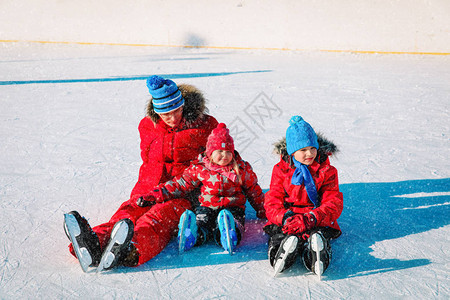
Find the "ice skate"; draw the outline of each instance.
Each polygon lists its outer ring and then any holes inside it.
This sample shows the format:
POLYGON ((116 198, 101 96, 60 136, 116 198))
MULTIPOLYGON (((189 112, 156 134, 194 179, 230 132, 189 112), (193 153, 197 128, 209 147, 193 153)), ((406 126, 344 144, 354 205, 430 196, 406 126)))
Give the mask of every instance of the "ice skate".
POLYGON ((331 249, 328 240, 323 237, 322 233, 319 231, 314 233, 309 237, 307 246, 303 254, 303 262, 306 268, 316 274, 321 281, 322 275, 328 267, 330 262, 331 256, 331 249))
POLYGON ((187 210, 181 215, 178 229, 179 227, 178 235, 179 249, 179 253, 181 254, 189 250, 196 244, 198 227, 196 223, 196 216, 191 210, 187 210))
POLYGON ((97 266, 100 260, 101 254, 101 250, 99 240, 97 236, 90 226, 85 218, 80 215, 77 211, 72 211, 64 215, 64 229, 67 236, 72 243, 73 249, 83 271, 87 272, 89 266, 97 266))
POLYGON ((285 237, 281 243, 279 248, 275 256, 274 265, 273 263, 274 271, 274 276, 282 272, 291 266, 294 262, 297 256, 297 248, 299 240, 297 236, 290 235, 285 237))
POLYGON ((222 247, 232 255, 237 245, 238 239, 236 231, 236 225, 233 216, 230 211, 224 209, 218 214, 217 221, 220 233, 220 240, 222 247))
POLYGON ((112 230, 110 239, 103 253, 98 267, 96 272, 100 272, 103 270, 108 270, 113 268, 120 264, 127 256, 129 254, 131 247, 130 243, 134 233, 134 225, 131 220, 127 219, 123 219, 115 224, 112 230))

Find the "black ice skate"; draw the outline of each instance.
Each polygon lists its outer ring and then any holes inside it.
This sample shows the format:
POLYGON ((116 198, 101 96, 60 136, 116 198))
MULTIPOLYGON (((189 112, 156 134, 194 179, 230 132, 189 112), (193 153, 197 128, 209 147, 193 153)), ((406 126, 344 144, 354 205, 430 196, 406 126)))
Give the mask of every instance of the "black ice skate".
POLYGON ((268 258, 270 263, 272 267, 274 267, 275 259, 276 255, 281 243, 285 237, 285 235, 283 234, 275 234, 269 238, 268 245, 268 258))
POLYGON ((290 235, 285 237, 281 243, 279 248, 275 256, 274 265, 273 263, 274 271, 274 276, 282 272, 288 268, 293 265, 297 256, 297 252, 299 240, 297 236, 290 235))
POLYGON ((67 236, 71 241, 74 251, 83 271, 87 272, 89 266, 94 267, 98 265, 101 257, 101 250, 98 237, 92 229, 85 218, 80 215, 77 211, 72 211, 64 215, 64 229, 67 236))
POLYGON ((306 268, 311 271, 318 275, 320 281, 322 276, 322 275, 328 267, 330 263, 331 257, 331 248, 328 240, 324 238, 322 232, 318 231, 310 235, 307 245, 303 253, 303 262, 306 268))
POLYGON ((126 258, 130 252, 132 247, 131 242, 134 232, 134 225, 131 220, 127 219, 122 219, 114 225, 111 234, 109 241, 103 253, 98 267, 96 272, 100 272, 103 270, 108 270, 113 268, 117 266, 123 262, 126 258))

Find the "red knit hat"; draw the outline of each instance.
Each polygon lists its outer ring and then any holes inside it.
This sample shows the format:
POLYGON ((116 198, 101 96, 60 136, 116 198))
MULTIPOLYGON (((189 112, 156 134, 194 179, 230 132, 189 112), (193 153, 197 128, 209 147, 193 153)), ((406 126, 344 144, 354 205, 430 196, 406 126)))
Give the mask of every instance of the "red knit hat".
POLYGON ((208 157, 211 157, 212 152, 216 150, 226 150, 230 151, 234 154, 234 143, 233 139, 229 134, 229 130, 224 123, 219 123, 217 128, 212 131, 208 138, 206 146, 206 153, 208 157))

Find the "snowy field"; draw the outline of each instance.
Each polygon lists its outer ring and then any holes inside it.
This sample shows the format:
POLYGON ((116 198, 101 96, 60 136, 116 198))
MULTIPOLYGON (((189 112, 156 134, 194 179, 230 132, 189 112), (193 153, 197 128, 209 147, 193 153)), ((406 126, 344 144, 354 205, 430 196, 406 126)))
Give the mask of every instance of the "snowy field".
POLYGON ((275 51, 246 51, 112 46, 0 43, 0 208, 0 299, 450 299, 450 293, 450 61, 450 56, 377 55, 275 51), (140 164, 138 124, 144 113, 149 96, 144 79, 153 74, 165 76, 179 83, 193 84, 205 93, 211 115, 232 127, 237 147, 243 157, 252 164, 263 189, 268 190, 272 167, 279 160, 272 152, 273 143, 283 136, 291 115, 300 114, 317 130, 337 144, 341 151, 330 161, 338 168, 345 207, 339 222, 344 234, 333 243, 333 261, 321 283, 299 263, 274 279, 266 254, 267 237, 261 231, 264 222, 255 220, 254 210, 248 209, 246 236, 235 254, 230 257, 212 243, 179 256, 174 241, 156 258, 137 268, 120 268, 110 272, 85 274, 67 249, 68 241, 63 230, 63 213, 78 209, 94 226, 106 221, 129 195, 137 177, 140 164))

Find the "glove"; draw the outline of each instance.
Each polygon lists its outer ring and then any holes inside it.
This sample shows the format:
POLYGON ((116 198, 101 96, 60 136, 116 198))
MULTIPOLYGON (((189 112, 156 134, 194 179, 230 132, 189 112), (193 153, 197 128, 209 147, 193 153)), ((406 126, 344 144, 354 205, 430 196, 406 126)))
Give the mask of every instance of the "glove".
POLYGON ((146 207, 151 206, 156 203, 154 200, 155 199, 151 196, 145 195, 146 196, 142 196, 137 199, 136 204, 141 207, 146 207))
POLYGON ((138 198, 136 204, 141 207, 146 207, 154 205, 156 203, 162 203, 164 200, 163 193, 161 189, 155 189, 149 193, 138 198))
POLYGON ((306 213, 304 214, 297 214, 293 216, 287 218, 285 221, 282 229, 285 234, 291 234, 293 235, 300 234, 308 230, 311 230, 316 224, 316 219, 313 213, 306 213))

